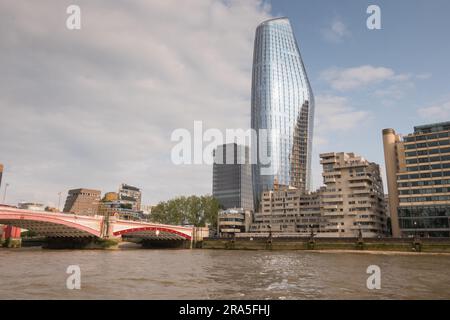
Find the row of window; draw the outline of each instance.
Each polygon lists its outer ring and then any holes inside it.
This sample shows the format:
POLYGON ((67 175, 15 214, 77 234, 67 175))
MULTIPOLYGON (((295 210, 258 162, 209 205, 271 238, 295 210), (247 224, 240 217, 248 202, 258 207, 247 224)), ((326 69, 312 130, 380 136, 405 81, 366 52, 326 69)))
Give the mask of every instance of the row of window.
POLYGON ((414 197, 404 198, 400 198, 400 202, 402 203, 413 202, 422 202, 441 201, 450 201, 450 196, 428 196, 426 197, 414 197))
POLYGON ((429 140, 434 140, 434 139, 450 137, 450 132, 443 132, 439 133, 427 135, 417 136, 409 136, 404 138, 404 141, 407 142, 411 142, 429 140))
POLYGON ((419 158, 407 159, 406 162, 407 164, 426 163, 437 162, 441 162, 450 161, 450 155, 445 155, 447 156, 437 156, 426 158, 419 158))
POLYGON ((399 175, 397 179, 400 181, 403 180, 422 179, 423 178, 442 177, 445 177, 450 176, 450 171, 443 172, 441 171, 439 172, 425 173, 415 174, 411 174, 399 175))
POLYGON ((433 147, 450 145, 450 140, 446 139, 445 140, 435 141, 431 141, 424 143, 420 143, 408 145, 405 145, 405 149, 408 150, 423 148, 429 148, 433 147))
POLYGON ((401 217, 433 217, 437 216, 446 217, 450 217, 450 206, 445 206, 439 205, 441 206, 423 206, 403 207, 398 209, 398 216, 401 217))
POLYGON ((450 169, 450 163, 445 163, 443 164, 439 163, 437 164, 429 165, 425 165, 409 167, 408 166, 407 171, 411 172, 420 171, 437 170, 446 169, 450 169))
POLYGON ((428 188, 426 189, 418 189, 402 190, 400 191, 400 195, 407 195, 420 194, 424 194, 443 193, 450 192, 450 188, 428 188))
POLYGON ((424 186, 441 185, 445 185, 450 184, 450 179, 442 179, 440 180, 436 180, 420 181, 406 182, 398 183, 398 187, 400 188, 411 187, 424 186))
POLYGON ((411 157, 428 155, 441 154, 443 154, 450 153, 450 148, 437 148, 435 149, 426 150, 414 151, 406 152, 406 157, 411 157))

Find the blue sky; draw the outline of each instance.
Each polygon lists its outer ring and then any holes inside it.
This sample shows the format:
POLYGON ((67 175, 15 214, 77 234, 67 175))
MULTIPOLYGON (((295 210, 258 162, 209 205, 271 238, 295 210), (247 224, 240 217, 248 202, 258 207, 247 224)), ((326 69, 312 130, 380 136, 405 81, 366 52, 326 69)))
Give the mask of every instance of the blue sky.
MULTIPOLYGON (((448 32, 450 31, 450 2, 445 0, 419 1, 402 0, 390 1, 333 0, 299 1, 278 0, 271 2, 271 13, 276 16, 288 16, 292 23, 315 95, 319 97, 316 109, 321 108, 320 96, 329 96, 345 98, 348 105, 354 109, 348 115, 347 121, 357 118, 357 122, 348 130, 325 132, 322 136, 327 142, 315 144, 315 153, 325 151, 352 151, 360 154, 372 161, 383 164, 381 129, 391 127, 404 134, 412 132, 413 126, 430 122, 450 120, 449 104, 450 98, 450 64, 448 60, 450 56, 450 44, 448 32), (385 68, 391 70, 393 74, 374 76, 374 80, 360 85, 341 86, 337 83, 333 86, 331 81, 347 80, 349 75, 338 77, 335 73, 331 80, 323 76, 324 70, 337 69, 346 70, 362 66, 370 66, 376 69, 370 69, 365 73, 376 72, 377 68, 385 68), (377 4, 381 10, 382 30, 369 30, 366 26, 366 21, 369 16, 366 11, 370 4, 377 4), (352 117, 352 112, 364 111, 360 117, 352 117)), ((316 171, 315 175, 315 185, 319 176, 316 171)))
POLYGON ((315 186, 321 185, 321 170, 318 157, 319 152, 339 151, 354 152, 383 165, 381 129, 392 126, 400 133, 410 133, 414 125, 450 120, 449 56, 450 4, 448 0, 415 1, 411 0, 374 1, 352 0, 280 0, 271 2, 259 0, 171 0, 159 1, 137 0, 129 1, 87 0, 0 1, 0 160, 5 166, 2 195, 5 183, 9 183, 7 202, 36 201, 55 206, 60 191, 65 196, 68 189, 84 187, 108 192, 116 190, 121 182, 142 187, 144 204, 152 204, 181 195, 207 194, 212 192, 212 168, 208 165, 177 166, 171 160, 171 151, 174 145, 170 138, 173 131, 180 128, 192 130, 194 121, 203 121, 205 128, 229 129, 250 128, 251 82, 254 32, 260 22, 276 16, 288 16, 293 26, 316 98, 316 121, 314 143, 313 174, 315 186), (366 28, 367 8, 370 3, 381 6, 382 30, 371 31, 366 28), (66 29, 67 7, 75 3, 81 7, 81 30, 66 29))

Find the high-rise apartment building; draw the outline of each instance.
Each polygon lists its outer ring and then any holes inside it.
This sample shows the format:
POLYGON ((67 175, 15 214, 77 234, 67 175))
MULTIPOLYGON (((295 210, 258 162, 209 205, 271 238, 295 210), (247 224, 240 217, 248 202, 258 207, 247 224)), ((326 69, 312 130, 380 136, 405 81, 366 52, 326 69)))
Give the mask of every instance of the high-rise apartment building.
POLYGON ((81 188, 77 189, 69 190, 66 200, 63 212, 76 214, 81 215, 87 215, 92 216, 97 214, 101 195, 101 191, 97 190, 87 189, 81 188))
POLYGON ((254 221, 250 228, 251 232, 297 233, 308 234, 312 231, 316 233, 321 231, 324 221, 321 214, 321 189, 315 192, 309 193, 304 193, 300 190, 292 187, 280 186, 275 185, 273 190, 263 192, 261 202, 261 210, 254 214, 254 221))
POLYGON ((323 179, 326 186, 322 193, 322 211, 323 217, 327 222, 323 232, 332 233, 340 237, 356 237, 361 232, 364 237, 375 237, 385 235, 387 228, 387 218, 385 214, 383 185, 378 165, 352 153, 326 153, 320 155, 321 161, 323 168, 323 179))
MULTIPOLYGON (((255 202, 258 207, 263 191, 273 190, 274 183, 287 186, 292 186, 303 192, 309 191, 311 187, 311 156, 314 115, 314 98, 296 40, 290 23, 287 18, 275 18, 263 22, 257 27, 254 45, 251 114, 251 126, 257 133, 257 144, 270 160, 269 164, 263 163, 258 155, 258 164, 253 166, 253 183, 255 202), (267 135, 260 132, 266 130, 267 135)), ((256 149, 255 142, 251 148, 256 149)))
POLYGON ((214 152, 213 177, 213 197, 217 199, 220 205, 225 209, 242 208, 246 210, 253 210, 253 195, 251 175, 251 166, 249 160, 249 148, 245 146, 241 146, 234 143, 219 146, 214 152))
POLYGON ((383 138, 389 199, 389 207, 391 215, 393 236, 397 237, 414 236, 419 235, 429 237, 450 237, 450 122, 446 122, 414 127, 414 132, 403 137, 397 134, 394 129, 383 129, 383 138))

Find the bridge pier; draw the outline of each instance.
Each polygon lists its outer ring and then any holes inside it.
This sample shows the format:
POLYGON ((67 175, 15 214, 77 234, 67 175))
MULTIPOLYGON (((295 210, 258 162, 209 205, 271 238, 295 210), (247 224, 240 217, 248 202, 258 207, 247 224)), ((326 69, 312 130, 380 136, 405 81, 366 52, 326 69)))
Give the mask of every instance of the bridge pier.
POLYGON ((20 248, 22 243, 21 234, 21 229, 16 227, 10 226, 3 226, 2 238, 1 243, 2 241, 2 246, 8 248, 20 248))
POLYGON ((144 239, 140 242, 142 246, 142 247, 148 249, 156 249, 169 248, 186 249, 190 249, 191 247, 191 241, 189 240, 160 240, 148 239, 144 239))
POLYGON ((94 237, 47 237, 44 244, 43 248, 46 249, 114 249, 118 247, 119 241, 118 239, 105 239, 94 237))

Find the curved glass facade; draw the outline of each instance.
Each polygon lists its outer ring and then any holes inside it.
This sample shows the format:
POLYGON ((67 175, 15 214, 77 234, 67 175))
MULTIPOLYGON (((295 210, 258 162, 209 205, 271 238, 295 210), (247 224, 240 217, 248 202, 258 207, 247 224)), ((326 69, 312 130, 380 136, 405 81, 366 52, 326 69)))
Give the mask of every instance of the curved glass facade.
POLYGON ((266 155, 271 159, 271 170, 264 170, 267 165, 262 165, 258 156, 258 163, 253 168, 253 178, 254 196, 257 206, 262 192, 273 189, 275 183, 281 185, 292 186, 304 191, 309 191, 311 187, 311 155, 313 131, 314 107, 314 98, 296 40, 290 23, 287 18, 276 18, 264 22, 259 25, 256 31, 254 47, 252 86, 252 102, 251 123, 252 127, 258 134, 258 144, 259 148, 267 149, 266 155), (262 139, 259 129, 266 129, 268 133, 268 139, 262 139))

